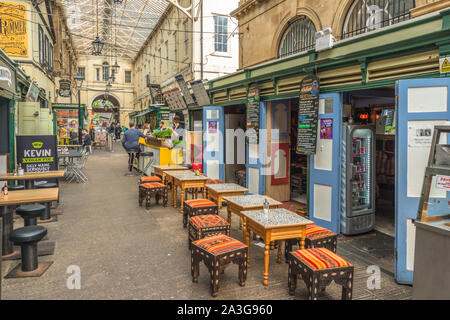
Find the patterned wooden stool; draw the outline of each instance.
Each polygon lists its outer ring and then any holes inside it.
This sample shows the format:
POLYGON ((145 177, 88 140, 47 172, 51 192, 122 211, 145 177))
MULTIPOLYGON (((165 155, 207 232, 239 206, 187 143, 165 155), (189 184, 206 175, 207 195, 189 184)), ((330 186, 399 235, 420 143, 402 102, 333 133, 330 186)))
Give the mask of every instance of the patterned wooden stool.
POLYGON ((192 200, 188 200, 184 201, 183 208, 183 226, 186 227, 187 225, 188 218, 199 215, 212 214, 218 214, 218 207, 215 203, 210 200, 206 199, 194 199, 192 200))
POLYGON ((203 238, 221 234, 230 236, 230 226, 228 222, 217 214, 210 214, 208 215, 202 215, 194 216, 189 219, 188 236, 189 246, 190 250, 192 241, 195 241, 203 238))
POLYGON ((142 206, 143 201, 146 200, 146 209, 150 208, 150 201, 152 196, 156 197, 155 198, 156 204, 158 204, 161 197, 163 198, 163 206, 166 207, 168 202, 168 186, 161 183, 155 182, 153 183, 146 183, 139 185, 139 206, 142 206))
POLYGON ((153 183, 155 182, 162 183, 162 181, 160 177, 151 175, 153 176, 144 176, 140 178, 139 183, 139 184, 148 183, 153 183))
POLYGON ((288 280, 289 294, 294 296, 297 282, 298 274, 301 275, 308 289, 309 297, 310 300, 317 300, 318 293, 324 290, 333 280, 338 284, 342 286, 342 300, 352 300, 353 280, 353 275, 354 267, 348 262, 333 252, 325 248, 312 248, 294 251, 289 253, 289 263, 288 280))
POLYGON ((210 287, 212 296, 217 297, 219 286, 219 275, 223 273, 224 269, 229 266, 231 262, 239 265, 239 282, 241 286, 244 286, 247 278, 247 256, 248 248, 245 244, 226 235, 218 235, 216 236, 208 237, 192 242, 191 257, 191 272, 194 284, 198 282, 199 272, 199 265, 200 261, 204 262, 209 271, 211 276, 210 287))
MULTIPOLYGON (((337 235, 331 231, 325 228, 315 225, 306 225, 306 231, 305 248, 326 248, 335 253, 336 253, 337 243, 337 235)), ((288 254, 292 251, 292 247, 295 245, 299 245, 299 239, 289 239, 285 241, 285 258, 287 263, 289 258, 288 254)))

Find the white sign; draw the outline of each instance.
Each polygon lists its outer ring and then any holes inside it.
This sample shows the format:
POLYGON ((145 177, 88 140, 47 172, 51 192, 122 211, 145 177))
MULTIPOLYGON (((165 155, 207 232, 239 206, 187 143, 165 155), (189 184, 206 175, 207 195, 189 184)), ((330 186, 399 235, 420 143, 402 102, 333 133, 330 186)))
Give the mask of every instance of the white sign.
POLYGON ((411 147, 427 147, 431 146, 433 135, 434 127, 435 126, 431 124, 429 125, 423 124, 425 125, 410 125, 408 128, 408 146, 411 147))
POLYGON ((438 175, 436 177, 436 189, 438 189, 450 191, 450 176, 446 176, 438 175))

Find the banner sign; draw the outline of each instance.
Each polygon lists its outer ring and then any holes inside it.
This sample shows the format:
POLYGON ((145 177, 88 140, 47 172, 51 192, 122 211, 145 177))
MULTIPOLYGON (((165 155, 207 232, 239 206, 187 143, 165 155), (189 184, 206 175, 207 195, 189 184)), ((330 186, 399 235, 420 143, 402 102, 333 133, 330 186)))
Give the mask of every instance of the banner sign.
POLYGON ((17 163, 20 163, 25 172, 35 172, 52 171, 58 169, 57 148, 57 140, 55 135, 44 135, 40 136, 16 136, 17 150, 17 163))
POLYGON ((32 81, 30 85, 29 89, 26 96, 26 101, 29 102, 35 102, 38 100, 39 90, 40 90, 36 83, 32 81))
POLYGON ((316 152, 317 134, 319 99, 320 84, 319 79, 315 76, 311 75, 305 77, 300 84, 300 96, 299 103, 298 126, 297 149, 297 154, 314 155, 316 152))
POLYGON ((7 2, 0 1, 0 47, 8 56, 23 57, 28 57, 28 44, 27 23, 28 25, 27 16, 27 6, 22 4, 18 4, 7 2))
POLYGON ((179 110, 186 109, 187 107, 179 89, 177 88, 176 88, 169 91, 163 93, 165 97, 170 110, 179 110))
POLYGON ((68 80, 63 79, 59 80, 59 95, 62 97, 70 97, 71 95, 71 80, 68 80))
POLYGON ((207 93, 204 85, 202 80, 200 80, 196 81, 190 82, 191 87, 193 91, 198 105, 201 106, 207 106, 211 104, 210 99, 207 93))
POLYGON ((186 100, 187 106, 188 108, 195 107, 196 105, 195 101, 192 96, 190 92, 184 79, 183 75, 177 75, 175 78, 180 88, 184 98, 186 100))
POLYGON ((246 115, 247 123, 248 143, 258 143, 259 128, 260 116, 260 93, 259 88, 257 84, 253 84, 248 88, 246 115), (255 130, 255 135, 250 135, 249 129, 255 130))

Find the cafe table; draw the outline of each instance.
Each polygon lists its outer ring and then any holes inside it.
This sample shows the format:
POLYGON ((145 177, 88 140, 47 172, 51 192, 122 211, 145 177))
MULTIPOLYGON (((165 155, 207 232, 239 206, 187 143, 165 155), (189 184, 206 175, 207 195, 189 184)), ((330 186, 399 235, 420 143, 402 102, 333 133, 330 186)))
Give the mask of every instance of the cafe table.
POLYGON ((60 178, 64 177, 65 173, 65 170, 51 170, 53 171, 31 172, 25 172, 24 175, 18 176, 20 175, 14 175, 13 173, 9 173, 1 175, 0 176, 0 181, 5 181, 24 180, 25 182, 25 188, 28 189, 32 189, 34 184, 33 185, 34 180, 43 179, 49 179, 60 178))
POLYGON ((210 200, 214 200, 218 203, 219 211, 222 207, 222 202, 225 200, 222 198, 229 196, 243 196, 249 190, 237 184, 231 183, 226 183, 224 184, 207 184, 205 185, 208 191, 208 197, 210 200))
POLYGON ((157 176, 158 175, 162 177, 162 181, 165 185, 166 183, 166 176, 167 172, 172 171, 180 171, 189 170, 189 168, 181 166, 173 165, 174 166, 169 166, 155 165, 157 166, 153 166, 154 172, 157 176))
MULTIPOLYGON (((3 259, 16 259, 20 258, 20 252, 14 252, 13 243, 8 239, 13 229, 13 215, 12 211, 8 210, 6 206, 16 206, 24 204, 52 202, 58 200, 59 188, 48 188, 46 189, 28 189, 15 191, 11 191, 6 195, 0 192, 0 213, 3 219, 3 223, 2 227, 3 233, 3 238, 2 253, 3 259)), ((53 247, 54 249, 54 242, 53 247)))
POLYGON ((203 175, 196 175, 193 171, 187 170, 189 171, 174 171, 166 173, 171 176, 173 181, 173 197, 174 209, 177 205, 177 188, 180 187, 181 191, 181 197, 180 210, 183 214, 183 206, 185 194, 185 189, 196 189, 203 188, 203 198, 206 199, 206 190, 205 186, 206 182, 209 178, 203 175))
MULTIPOLYGON (((298 238, 300 239, 300 249, 305 249, 306 226, 313 224, 313 222, 288 210, 281 208, 271 209, 265 215, 264 210, 244 211, 240 213, 246 218, 246 230, 245 241, 250 251, 250 230, 261 237, 264 242, 264 279, 263 281, 264 285, 268 285, 269 273, 269 263, 270 243, 273 241, 278 241, 278 251, 277 262, 281 264, 281 248, 283 240, 298 238)), ((247 261, 249 261, 249 252, 247 256, 247 261)))

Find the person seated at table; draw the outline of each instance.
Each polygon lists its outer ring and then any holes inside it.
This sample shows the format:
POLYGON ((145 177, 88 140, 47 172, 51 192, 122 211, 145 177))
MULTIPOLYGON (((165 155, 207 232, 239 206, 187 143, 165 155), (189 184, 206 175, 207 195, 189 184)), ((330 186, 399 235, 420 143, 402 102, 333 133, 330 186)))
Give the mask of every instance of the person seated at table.
POLYGON ((136 129, 136 125, 132 120, 129 124, 130 128, 124 133, 122 140, 122 144, 124 148, 128 151, 129 150, 137 150, 139 145, 139 139, 140 137, 145 138, 145 136, 142 131, 136 129))
POLYGON ((179 116, 175 116, 172 121, 173 127, 169 127, 168 129, 172 131, 172 137, 171 135, 172 142, 183 140, 184 130, 180 125, 180 118, 179 116))
POLYGON ((159 123, 159 128, 156 130, 161 131, 163 131, 167 129, 164 127, 164 123, 165 124, 163 120, 162 119, 159 123))
POLYGON ((91 137, 89 133, 88 133, 86 129, 83 129, 82 132, 82 147, 88 152, 90 152, 91 141, 91 137))

